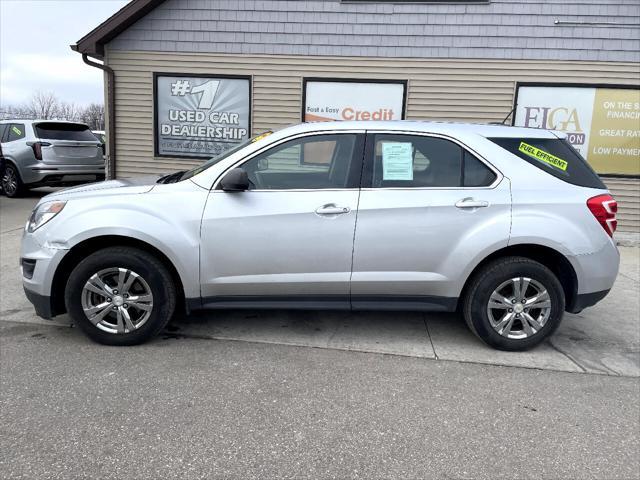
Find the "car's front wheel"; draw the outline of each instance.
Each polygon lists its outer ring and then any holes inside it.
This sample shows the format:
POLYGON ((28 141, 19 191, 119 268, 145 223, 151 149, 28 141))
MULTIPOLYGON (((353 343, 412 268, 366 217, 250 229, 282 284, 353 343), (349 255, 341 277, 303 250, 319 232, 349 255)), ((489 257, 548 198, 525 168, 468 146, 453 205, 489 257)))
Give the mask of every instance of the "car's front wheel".
POLYGON ((486 343, 494 348, 513 351, 529 349, 537 345, 554 332, 561 322, 565 307, 565 296, 561 285, 554 273, 544 265, 524 257, 509 257, 497 260, 486 265, 471 279, 463 305, 463 314, 470 329, 486 343))
POLYGON ((91 338, 100 343, 110 345, 133 345, 142 343, 158 334, 168 322, 173 314, 176 303, 176 293, 173 280, 166 267, 154 256, 139 249, 127 247, 111 247, 93 253, 78 264, 69 277, 66 288, 65 299, 67 310, 77 326, 91 338))

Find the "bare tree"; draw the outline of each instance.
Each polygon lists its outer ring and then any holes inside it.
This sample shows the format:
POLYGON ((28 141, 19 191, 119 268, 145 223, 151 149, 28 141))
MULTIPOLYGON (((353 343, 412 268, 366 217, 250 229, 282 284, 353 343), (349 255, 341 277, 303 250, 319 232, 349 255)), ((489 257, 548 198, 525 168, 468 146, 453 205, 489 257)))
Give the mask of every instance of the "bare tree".
POLYGON ((93 130, 105 130, 105 116, 104 105, 93 103, 86 106, 79 106, 72 102, 66 102, 59 100, 52 92, 36 92, 27 104, 21 105, 2 105, 0 108, 0 119, 33 119, 78 121, 86 124, 93 130))
POLYGON ((105 130, 104 109, 104 105, 92 103, 85 108, 82 112, 80 116, 80 120, 85 123, 93 130, 105 130))
POLYGON ((55 95, 51 92, 47 92, 37 91, 32 97, 29 103, 28 107, 33 118, 44 119, 44 120, 53 119, 56 117, 59 107, 59 101, 55 95))
POLYGON ((59 102, 56 113, 55 117, 60 120, 77 121, 81 121, 84 111, 82 108, 73 103, 59 102))
POLYGON ((0 119, 31 119, 33 118, 29 107, 25 105, 5 105, 0 107, 0 119))

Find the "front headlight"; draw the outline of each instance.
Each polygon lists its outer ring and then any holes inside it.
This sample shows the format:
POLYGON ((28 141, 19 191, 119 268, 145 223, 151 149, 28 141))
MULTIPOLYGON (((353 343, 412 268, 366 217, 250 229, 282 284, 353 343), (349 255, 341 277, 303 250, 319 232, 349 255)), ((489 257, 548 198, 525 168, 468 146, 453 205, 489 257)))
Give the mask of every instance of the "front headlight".
POLYGON ((41 204, 34 209, 27 224, 27 230, 30 234, 53 218, 59 213, 61 212, 66 204, 66 201, 49 201, 41 204))

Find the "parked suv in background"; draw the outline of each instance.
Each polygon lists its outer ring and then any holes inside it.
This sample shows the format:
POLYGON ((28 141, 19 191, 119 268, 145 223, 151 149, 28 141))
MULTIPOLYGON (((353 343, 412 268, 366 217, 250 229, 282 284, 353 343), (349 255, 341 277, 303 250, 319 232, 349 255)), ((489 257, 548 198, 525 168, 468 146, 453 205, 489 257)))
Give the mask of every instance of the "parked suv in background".
POLYGON ((12 197, 19 196, 25 189, 46 186, 64 186, 105 180, 103 149, 100 142, 86 125, 79 123, 44 120, 0 120, 0 142, 4 159, 4 170, 1 181, 5 195, 12 197))
POLYGON ((112 181, 58 192, 43 198, 34 209, 23 237, 21 254, 24 289, 40 316, 48 318, 68 311, 76 324, 94 340, 107 344, 128 345, 143 342, 159 332, 177 309, 276 308, 461 311, 472 331, 488 344, 500 349, 519 350, 537 345, 557 328, 565 311, 577 312, 600 301, 614 285, 620 257, 612 236, 616 226, 616 204, 597 175, 558 132, 511 127, 398 121, 394 122, 343 122, 303 124, 252 140, 192 170, 159 177, 112 181))

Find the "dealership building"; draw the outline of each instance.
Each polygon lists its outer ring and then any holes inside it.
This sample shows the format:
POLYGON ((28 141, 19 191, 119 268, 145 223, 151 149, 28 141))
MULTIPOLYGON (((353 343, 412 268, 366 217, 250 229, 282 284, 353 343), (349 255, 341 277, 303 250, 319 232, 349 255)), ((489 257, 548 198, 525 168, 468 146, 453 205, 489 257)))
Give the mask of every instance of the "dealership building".
POLYGON ((104 70, 108 137, 108 174, 114 178, 186 169, 259 133, 304 121, 355 119, 371 120, 398 119, 487 123, 494 122, 562 130, 608 185, 620 203, 619 231, 640 231, 640 3, 636 0, 524 0, 454 1, 266 0, 134 0, 72 46, 87 63, 104 70))

